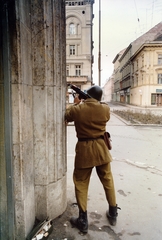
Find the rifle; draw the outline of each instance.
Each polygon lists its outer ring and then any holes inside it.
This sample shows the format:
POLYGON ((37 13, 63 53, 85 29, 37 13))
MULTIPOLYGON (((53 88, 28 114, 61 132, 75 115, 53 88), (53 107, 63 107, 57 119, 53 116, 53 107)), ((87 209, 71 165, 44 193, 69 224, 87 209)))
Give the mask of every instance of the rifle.
POLYGON ((74 90, 77 94, 79 94, 78 98, 81 100, 81 99, 85 99, 90 98, 90 96, 84 92, 82 91, 81 90, 81 89, 74 85, 70 84, 67 85, 71 87, 70 88, 74 90))

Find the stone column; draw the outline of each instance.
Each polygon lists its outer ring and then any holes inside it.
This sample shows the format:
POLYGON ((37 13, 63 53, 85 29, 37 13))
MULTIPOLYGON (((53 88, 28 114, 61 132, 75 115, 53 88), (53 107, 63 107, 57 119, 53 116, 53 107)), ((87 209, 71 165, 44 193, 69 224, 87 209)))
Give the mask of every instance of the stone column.
POLYGON ((47 1, 33 0, 29 1, 25 0, 10 1, 4 0, 1 9, 1 13, 5 8, 5 13, 0 20, 0 30, 1 34, 0 39, 0 93, 2 93, 0 100, 1 121, 2 125, 1 132, 0 145, 2 152, 0 162, 4 172, 3 177, 5 178, 1 182, 1 201, 5 207, 5 211, 1 212, 0 221, 2 224, 1 230, 5 231, 5 234, 1 233, 0 238, 3 240, 25 239, 28 234, 34 225, 35 217, 41 220, 47 217, 54 218, 63 213, 66 208, 67 203, 66 198, 66 128, 64 122, 64 117, 66 98, 66 79, 65 75, 66 61, 66 57, 65 44, 66 40, 65 31, 65 4, 63 0, 45 0, 47 1), (1 22, 6 23, 2 28, 1 27, 1 22))
POLYGON ((33 1, 31 14, 32 32, 32 46, 33 68, 33 104, 34 150, 35 187, 36 214, 37 218, 42 219, 48 216, 51 218, 58 216, 62 210, 65 210, 66 206, 66 159, 65 142, 66 136, 64 120, 65 100, 66 96, 65 65, 66 58, 65 53, 65 44, 64 7, 62 1, 43 1, 40 7, 40 1, 33 1))

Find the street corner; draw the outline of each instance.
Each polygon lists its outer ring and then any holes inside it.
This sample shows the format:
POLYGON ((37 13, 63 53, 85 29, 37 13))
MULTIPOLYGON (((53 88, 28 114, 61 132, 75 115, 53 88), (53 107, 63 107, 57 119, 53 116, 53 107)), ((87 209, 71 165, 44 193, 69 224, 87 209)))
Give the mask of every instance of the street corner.
POLYGON ((108 221, 106 217, 106 213, 105 212, 104 216, 99 213, 96 211, 89 211, 88 214, 88 223, 89 221, 88 229, 88 233, 86 234, 81 233, 78 229, 72 226, 70 222, 70 218, 73 216, 77 217, 78 215, 78 207, 76 203, 68 202, 68 204, 65 212, 61 215, 55 219, 53 219, 53 230, 52 232, 48 238, 48 240, 85 240, 96 239, 104 240, 109 239, 110 236, 113 239, 120 240, 119 234, 115 232, 115 228, 109 225, 108 221))

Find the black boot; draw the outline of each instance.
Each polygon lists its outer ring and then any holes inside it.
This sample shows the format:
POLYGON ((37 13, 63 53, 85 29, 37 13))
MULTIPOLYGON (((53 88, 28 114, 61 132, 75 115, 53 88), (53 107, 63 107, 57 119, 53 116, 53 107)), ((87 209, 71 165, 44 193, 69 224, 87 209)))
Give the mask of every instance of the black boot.
POLYGON ((70 220, 71 223, 73 227, 77 227, 81 232, 86 233, 88 232, 88 223, 87 216, 87 212, 88 211, 84 212, 80 210, 79 212, 79 216, 78 218, 72 217, 70 220))
POLYGON ((106 214, 110 224, 113 226, 117 225, 116 224, 118 213, 117 214, 117 209, 121 209, 118 207, 117 208, 117 204, 115 207, 109 206, 109 211, 106 212, 106 214))

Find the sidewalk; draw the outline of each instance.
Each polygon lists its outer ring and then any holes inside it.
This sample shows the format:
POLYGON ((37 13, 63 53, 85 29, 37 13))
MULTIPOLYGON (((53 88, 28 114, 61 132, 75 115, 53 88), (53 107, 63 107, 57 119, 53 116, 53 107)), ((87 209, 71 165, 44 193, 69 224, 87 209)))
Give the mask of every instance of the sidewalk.
MULTIPOLYGON (((117 226, 111 226, 106 217, 106 212, 108 206, 103 188, 94 169, 90 181, 88 199, 88 213, 89 229, 87 234, 85 235, 80 234, 78 229, 72 228, 69 221, 72 215, 78 217, 78 211, 74 191, 74 186, 72 178, 74 162, 76 137, 75 133, 75 129, 73 125, 69 125, 67 128, 67 197, 67 210, 60 216, 53 220, 53 230, 48 239, 49 240, 123 240, 142 240, 146 239, 151 240, 155 239, 160 240, 162 232, 160 227, 161 223, 161 209, 160 205, 152 204, 161 201, 159 197, 162 194, 161 187, 156 183, 161 181, 161 174, 160 169, 156 175, 157 169, 152 166, 141 165, 141 162, 148 157, 150 153, 145 155, 142 149, 151 150, 151 153, 157 152, 157 144, 152 145, 151 141, 146 142, 147 137, 142 136, 139 127, 138 131, 132 126, 123 121, 112 113, 110 121, 107 126, 113 137, 113 149, 111 152, 113 158, 113 162, 111 163, 115 184, 117 198, 117 202, 121 210, 118 210, 117 226)), ((122 105, 123 109, 128 107, 122 105)), ((150 135, 150 130, 148 130, 148 134, 150 135)), ((112 105, 111 109, 116 106, 112 105)))
MULTIPOLYGON (((78 229, 72 228, 69 221, 72 216, 78 217, 78 208, 76 204, 76 200, 75 196, 74 187, 72 176, 73 174, 74 160, 75 152, 74 152, 76 141, 77 141, 75 133, 75 129, 73 125, 68 125, 67 130, 67 161, 67 202, 68 202, 66 211, 59 217, 53 220, 53 230, 51 234, 47 240, 105 240, 109 239, 116 240, 122 240, 119 236, 119 230, 117 230, 117 226, 113 227, 109 223, 106 216, 106 211, 108 210, 108 206, 103 188, 97 175, 95 169, 93 169, 89 187, 88 202, 88 213, 89 229, 86 235, 81 234, 78 229)), ((115 118, 116 124, 121 124, 125 125, 124 123, 120 123, 119 119, 115 118)), ((119 216, 121 222, 122 220, 121 215, 122 210, 119 210, 119 216)))
POLYGON ((144 107, 132 105, 124 103, 116 102, 110 102, 112 103, 107 103, 110 105, 111 109, 111 110, 121 108, 121 107, 126 108, 135 112, 139 112, 144 113, 150 112, 155 115, 162 115, 162 107, 158 107, 154 106, 150 107, 144 107))

